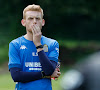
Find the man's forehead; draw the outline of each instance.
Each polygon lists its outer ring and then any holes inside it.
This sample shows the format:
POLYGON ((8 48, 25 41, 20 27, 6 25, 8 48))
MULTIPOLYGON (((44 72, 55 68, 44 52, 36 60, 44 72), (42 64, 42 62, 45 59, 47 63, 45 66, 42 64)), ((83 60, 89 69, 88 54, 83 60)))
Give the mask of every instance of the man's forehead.
POLYGON ((26 14, 26 16, 31 17, 41 17, 41 12, 37 11, 27 11, 26 14))

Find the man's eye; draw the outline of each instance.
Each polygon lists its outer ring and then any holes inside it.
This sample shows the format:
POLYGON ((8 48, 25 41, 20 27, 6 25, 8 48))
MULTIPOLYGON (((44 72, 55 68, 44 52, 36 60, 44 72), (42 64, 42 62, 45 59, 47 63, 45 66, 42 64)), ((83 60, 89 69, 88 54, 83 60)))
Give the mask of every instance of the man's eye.
POLYGON ((36 18, 38 20, 41 18, 36 18))
POLYGON ((29 20, 32 20, 34 18, 29 18, 29 20))

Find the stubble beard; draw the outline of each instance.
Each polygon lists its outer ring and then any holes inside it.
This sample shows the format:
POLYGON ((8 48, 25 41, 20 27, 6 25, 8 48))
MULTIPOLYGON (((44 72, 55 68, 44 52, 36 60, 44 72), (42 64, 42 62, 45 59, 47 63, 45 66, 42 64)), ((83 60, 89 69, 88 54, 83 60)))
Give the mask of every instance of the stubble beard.
POLYGON ((30 30, 26 29, 27 34, 29 34, 33 35, 32 30, 30 30))

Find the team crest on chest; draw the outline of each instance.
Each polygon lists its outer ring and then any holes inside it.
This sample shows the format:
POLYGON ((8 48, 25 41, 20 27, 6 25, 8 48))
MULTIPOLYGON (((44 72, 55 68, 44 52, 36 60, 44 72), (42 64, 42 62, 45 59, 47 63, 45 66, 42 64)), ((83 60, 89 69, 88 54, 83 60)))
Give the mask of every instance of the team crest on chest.
POLYGON ((44 52, 48 52, 48 47, 45 43, 43 46, 43 48, 44 52))

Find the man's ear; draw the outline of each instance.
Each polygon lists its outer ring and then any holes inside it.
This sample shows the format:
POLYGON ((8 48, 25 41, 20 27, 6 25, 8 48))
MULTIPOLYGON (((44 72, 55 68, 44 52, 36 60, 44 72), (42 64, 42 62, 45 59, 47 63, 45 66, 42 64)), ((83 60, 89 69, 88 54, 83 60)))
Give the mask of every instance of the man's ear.
POLYGON ((25 19, 22 19, 21 22, 21 23, 25 28, 26 24, 25 19))
POLYGON ((43 18, 42 22, 42 26, 46 25, 45 24, 45 20, 43 18))

